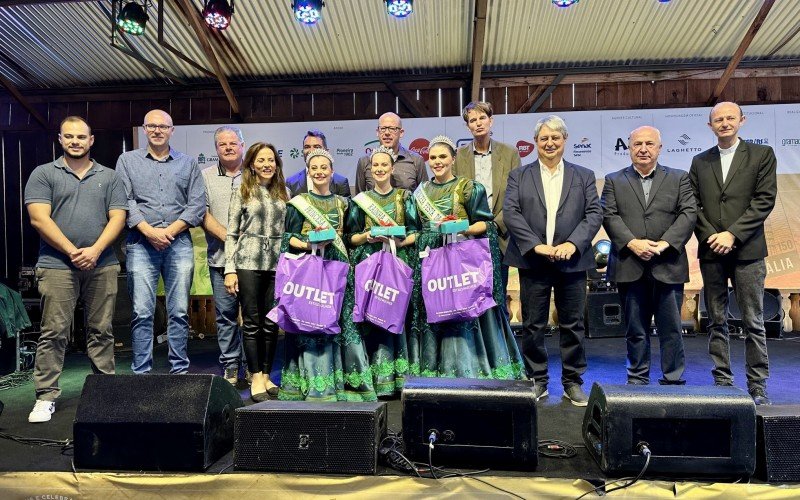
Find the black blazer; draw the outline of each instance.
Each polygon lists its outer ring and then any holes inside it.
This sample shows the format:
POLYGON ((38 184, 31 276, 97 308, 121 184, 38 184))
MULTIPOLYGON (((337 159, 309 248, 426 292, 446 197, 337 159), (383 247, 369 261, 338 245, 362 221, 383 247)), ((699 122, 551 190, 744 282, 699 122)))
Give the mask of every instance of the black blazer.
POLYGON ((777 162, 772 147, 752 144, 740 139, 726 181, 722 183, 722 170, 719 150, 716 146, 695 156, 692 161, 690 172, 691 185, 698 203, 698 215, 695 231, 698 241, 698 257, 702 260, 713 260, 722 257, 712 251, 706 241, 713 234, 727 230, 735 236, 735 249, 730 253, 737 261, 764 259, 768 254, 764 228, 764 222, 774 208, 777 191, 777 162))
MULTIPOLYGON (((291 197, 308 192, 307 181, 307 175, 306 168, 286 179, 286 185, 290 192, 291 197)), ((331 193, 347 197, 351 197, 351 192, 349 182, 347 178, 339 174, 334 172, 331 183, 330 189, 331 193)))
POLYGON ((691 237, 696 221, 696 204, 687 172, 657 164, 648 199, 646 204, 639 174, 630 166, 606 176, 601 200, 604 214, 604 227, 612 243, 607 274, 611 281, 626 283, 640 279, 649 265, 653 278, 663 283, 676 284, 689 282, 689 271, 685 245, 691 237), (665 251, 645 263, 625 246, 633 239, 665 240, 670 245, 665 251))
POLYGON ((538 244, 546 244, 546 226, 547 212, 539 163, 537 159, 534 163, 511 170, 508 179, 503 206, 504 220, 510 236, 503 263, 521 269, 536 269, 541 266, 556 266, 561 272, 578 272, 597 268, 592 250, 592 240, 597 233, 602 222, 602 212, 599 201, 594 173, 587 168, 565 161, 561 196, 557 214, 553 245, 557 245, 569 241, 578 249, 569 261, 551 263, 544 257, 537 255, 533 250, 538 244))

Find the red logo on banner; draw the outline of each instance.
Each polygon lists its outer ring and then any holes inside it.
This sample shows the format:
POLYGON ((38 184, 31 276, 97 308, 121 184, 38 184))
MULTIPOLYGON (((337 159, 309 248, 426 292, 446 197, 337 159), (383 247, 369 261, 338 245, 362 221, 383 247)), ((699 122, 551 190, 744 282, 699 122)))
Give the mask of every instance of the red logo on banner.
POLYGON ((420 155, 426 161, 428 161, 429 142, 428 139, 422 138, 417 138, 412 141, 409 146, 408 149, 420 155))
POLYGON ((524 140, 520 140, 515 144, 518 150, 521 158, 526 157, 534 151, 535 145, 524 140))

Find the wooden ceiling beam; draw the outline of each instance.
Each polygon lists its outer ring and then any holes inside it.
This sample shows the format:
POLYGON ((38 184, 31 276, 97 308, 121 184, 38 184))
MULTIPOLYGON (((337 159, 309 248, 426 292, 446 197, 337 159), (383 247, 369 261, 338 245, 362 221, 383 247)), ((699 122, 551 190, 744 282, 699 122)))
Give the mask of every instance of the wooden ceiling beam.
POLYGON ((776 0, 764 0, 759 11, 744 36, 723 74, 709 98, 707 102, 710 106, 716 104, 730 79, 744 56, 751 43, 760 29, 776 0))
POLYGON ((69 3, 85 3, 94 2, 97 0, 0 0, 0 8, 6 7, 10 7, 32 5, 54 4, 56 3, 60 4, 69 3))
POLYGON ((410 98, 407 93, 399 88, 392 82, 386 82, 386 87, 412 114, 415 118, 429 116, 425 109, 422 106, 420 102, 415 99, 410 98))
POLYGON ((45 130, 47 128, 47 122, 19 91, 13 83, 0 73, 0 82, 11 94, 45 130))
MULTIPOLYGON (((560 84, 579 84, 639 82, 645 81, 652 82, 675 80, 708 80, 720 78, 724 72, 723 68, 712 70, 690 70, 647 72, 589 73, 566 75, 560 84)), ((529 85, 548 85, 552 79, 552 75, 539 75, 541 76, 517 77, 485 77, 482 81, 482 87, 489 88, 511 87, 529 85)), ((737 68, 733 74, 733 78, 800 77, 800 65, 781 68, 737 68)))
POLYGON ((549 77, 549 82, 538 85, 525 101, 514 113, 522 113, 535 112, 541 105, 552 93, 559 84, 564 78, 564 74, 560 74, 549 77))
POLYGON ((209 40, 206 26, 196 8, 191 4, 190 0, 177 0, 178 4, 180 5, 187 20, 195 32, 208 61, 210 64, 217 79, 222 87, 231 107, 233 113, 237 119, 241 120, 241 115, 239 105, 220 63, 215 54, 209 40))
POLYGON ((470 95, 472 101, 478 101, 479 97, 485 41, 486 31, 486 20, 488 0, 476 0, 473 32, 471 66, 472 74, 471 90, 470 95))

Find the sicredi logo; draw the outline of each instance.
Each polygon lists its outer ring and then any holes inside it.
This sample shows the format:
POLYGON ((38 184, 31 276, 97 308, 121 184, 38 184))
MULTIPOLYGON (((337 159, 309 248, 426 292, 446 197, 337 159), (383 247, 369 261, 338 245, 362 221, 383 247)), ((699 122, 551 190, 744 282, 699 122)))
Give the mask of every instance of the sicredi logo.
POLYGON ((531 154, 535 150, 535 145, 529 142, 523 140, 519 140, 516 144, 516 148, 517 148, 521 158, 523 158, 531 154))

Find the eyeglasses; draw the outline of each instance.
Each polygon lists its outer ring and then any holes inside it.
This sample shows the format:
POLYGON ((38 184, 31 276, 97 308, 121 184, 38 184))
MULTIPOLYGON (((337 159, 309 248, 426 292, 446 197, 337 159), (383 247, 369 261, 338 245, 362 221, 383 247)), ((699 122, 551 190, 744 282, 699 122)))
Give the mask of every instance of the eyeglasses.
POLYGON ((402 129, 401 127, 391 126, 380 126, 379 128, 378 126, 378 131, 382 133, 390 132, 393 133, 397 133, 401 131, 402 129))
POLYGON ((156 130, 158 130, 162 132, 165 132, 169 130, 174 127, 172 125, 160 124, 144 124, 143 126, 146 131, 152 132, 156 130))

